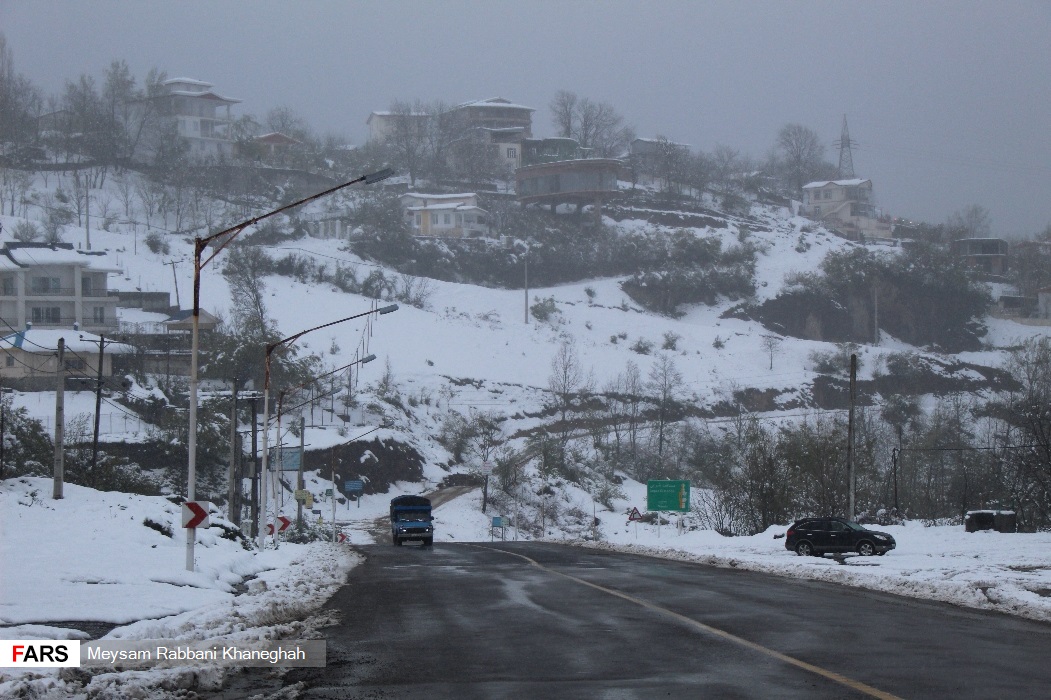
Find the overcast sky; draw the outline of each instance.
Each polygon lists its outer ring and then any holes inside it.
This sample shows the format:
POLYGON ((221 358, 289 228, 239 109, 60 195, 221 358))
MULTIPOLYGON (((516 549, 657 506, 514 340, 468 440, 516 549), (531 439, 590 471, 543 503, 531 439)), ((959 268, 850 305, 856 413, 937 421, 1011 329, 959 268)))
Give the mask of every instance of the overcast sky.
POLYGON ((100 80, 112 60, 125 59, 140 84, 150 68, 214 83, 216 92, 243 100, 234 113, 261 116, 275 106, 290 106, 320 132, 341 134, 355 144, 365 140, 367 115, 396 99, 459 102, 499 95, 534 108, 534 136, 553 136, 548 103, 560 88, 612 104, 642 136, 662 135, 707 152, 722 143, 759 158, 768 154, 782 125, 800 123, 818 132, 833 163, 843 115, 848 116, 857 175, 873 179, 878 204, 889 214, 941 223, 953 212, 978 203, 991 211, 994 235, 1029 235, 1051 224, 1051 2, 770 2, 499 0, 400 1, 142 0, 0 0, 0 22, 17 69, 47 94, 60 94, 65 82, 86 73, 100 80))

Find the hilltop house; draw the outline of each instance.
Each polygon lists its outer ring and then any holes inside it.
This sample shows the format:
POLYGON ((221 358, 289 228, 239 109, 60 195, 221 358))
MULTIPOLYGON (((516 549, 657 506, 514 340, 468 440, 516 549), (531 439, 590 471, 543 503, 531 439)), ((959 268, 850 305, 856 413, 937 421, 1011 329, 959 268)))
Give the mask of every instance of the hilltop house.
POLYGON ((958 257, 970 268, 991 275, 999 276, 1005 274, 1008 269, 1009 243, 1005 240, 998 238, 968 238, 954 240, 951 246, 954 254, 958 257))
POLYGON ((892 226, 889 218, 880 215, 873 205, 873 185, 870 179, 849 179, 845 180, 811 182, 803 186, 804 199, 799 211, 800 215, 823 223, 854 239, 875 238, 891 238, 892 226))
POLYGON ((232 155, 234 150, 231 128, 234 120, 229 109, 242 100, 221 96, 213 90, 213 84, 190 78, 175 78, 162 82, 164 93, 154 99, 161 111, 175 119, 178 133, 189 145, 191 154, 197 156, 232 155))
POLYGON ((116 307, 119 299, 108 294, 107 276, 120 270, 109 265, 105 253, 74 250, 72 244, 19 243, 7 241, 0 250, 0 332, 24 330, 29 322, 37 328, 69 328, 75 324, 86 331, 107 332, 117 329, 116 307))
MULTIPOLYGON (((521 164, 521 140, 532 137, 531 124, 533 108, 513 103, 502 96, 465 102, 450 108, 441 115, 456 126, 453 130, 458 136, 451 145, 449 156, 451 160, 468 158, 476 147, 481 146, 495 158, 500 165, 512 170, 521 164)), ((400 122, 412 121, 411 129, 422 136, 430 120, 436 116, 425 112, 407 112, 373 111, 368 118, 369 141, 382 142, 394 136, 400 122)))
POLYGON ((421 236, 454 237, 479 237, 489 235, 489 219, 488 212, 477 205, 477 195, 473 193, 453 194, 432 194, 406 193, 400 197, 403 214, 414 235, 421 236))

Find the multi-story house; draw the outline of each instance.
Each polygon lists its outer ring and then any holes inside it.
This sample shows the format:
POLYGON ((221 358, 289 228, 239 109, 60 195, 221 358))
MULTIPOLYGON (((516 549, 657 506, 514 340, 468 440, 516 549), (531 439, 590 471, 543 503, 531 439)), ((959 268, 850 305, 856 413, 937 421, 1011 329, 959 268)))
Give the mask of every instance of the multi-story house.
POLYGON ((55 244, 6 242, 0 250, 0 333, 20 331, 30 324, 37 328, 72 328, 75 324, 81 329, 98 333, 114 332, 119 324, 116 315, 117 297, 108 295, 107 282, 108 274, 120 271, 110 265, 105 254, 74 250, 72 244, 55 244))
POLYGON ((1002 276, 1008 271, 1009 244, 1006 240, 998 238, 965 238, 953 241, 951 246, 954 253, 959 258, 970 268, 994 276, 1002 276))
POLYGON ((477 195, 473 193, 453 194, 431 194, 407 193, 400 198, 404 216, 414 235, 421 236, 452 237, 479 237, 489 235, 488 212, 477 205, 477 195))
POLYGON ((178 134, 189 143, 191 155, 205 156, 232 155, 235 148, 231 133, 231 126, 234 120, 229 109, 242 100, 221 96, 213 90, 213 84, 189 78, 174 78, 163 82, 166 93, 159 98, 163 110, 176 120, 178 134))
MULTIPOLYGON (((450 131, 457 136, 448 156, 452 159, 463 157, 463 149, 484 146, 503 167, 512 170, 521 165, 521 141, 532 137, 531 124, 533 108, 513 103, 502 96, 461 103, 442 113, 442 117, 455 125, 450 131)), ((373 111, 367 119, 370 141, 383 142, 395 134, 399 121, 413 120, 412 128, 422 139, 428 122, 435 116, 425 112, 410 112, 373 111)))
POLYGON ((799 215, 824 223, 846 235, 855 238, 890 238, 892 234, 892 225, 889 218, 881 215, 874 206, 873 185, 870 179, 850 179, 846 180, 812 182, 803 186, 803 201, 799 215))

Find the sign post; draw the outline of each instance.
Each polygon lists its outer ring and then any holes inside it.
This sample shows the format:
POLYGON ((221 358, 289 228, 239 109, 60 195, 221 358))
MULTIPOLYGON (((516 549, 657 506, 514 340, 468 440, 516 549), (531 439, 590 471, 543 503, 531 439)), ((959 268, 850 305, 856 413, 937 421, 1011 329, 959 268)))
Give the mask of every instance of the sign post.
POLYGON ((690 511, 690 480, 649 480, 647 484, 647 509, 657 513, 658 537, 660 533, 660 511, 685 512, 690 511))
POLYGON ((349 480, 345 482, 344 491, 349 495, 354 495, 357 501, 358 507, 359 509, 364 488, 364 480, 349 480))

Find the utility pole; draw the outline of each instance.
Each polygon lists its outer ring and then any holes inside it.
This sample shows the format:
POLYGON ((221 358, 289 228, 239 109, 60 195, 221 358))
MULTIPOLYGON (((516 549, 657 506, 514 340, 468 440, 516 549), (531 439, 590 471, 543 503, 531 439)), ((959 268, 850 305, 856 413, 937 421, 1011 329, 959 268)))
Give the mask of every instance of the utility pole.
POLYGON ((54 447, 54 472, 53 499, 63 499, 63 484, 64 474, 63 451, 64 415, 64 386, 65 382, 64 359, 65 343, 64 338, 59 338, 57 346, 57 364, 56 373, 57 377, 56 398, 56 417, 54 447))
POLYGON ((103 382, 104 348, 108 341, 110 344, 116 342, 112 340, 107 341, 103 335, 100 335, 98 341, 93 341, 81 335, 79 339, 89 342, 97 342, 99 346, 99 350, 95 392, 96 394, 91 466, 92 473, 95 472, 97 465, 98 447, 100 427, 100 416, 103 382))
POLYGON ((847 460, 848 466, 848 520, 853 521, 855 517, 855 500, 856 480, 854 460, 854 423, 856 390, 857 354, 851 354, 850 362, 849 405, 848 428, 847 460))
POLYGON ((257 397, 253 394, 251 401, 252 429, 251 436, 251 445, 253 472, 252 476, 251 493, 252 517, 251 535, 254 538, 258 536, 259 511, 259 473, 260 475, 258 452, 258 422, 257 397))
POLYGON ((91 470, 94 475, 97 465, 98 446, 100 425, 100 413, 101 407, 102 385, 105 339, 103 335, 100 334, 98 364, 96 382, 96 394, 94 424, 92 451, 91 470))
POLYGON ((879 346, 880 340, 880 334, 878 318, 878 314, 879 310, 878 305, 878 279, 874 284, 873 294, 874 302, 874 344, 879 346))
POLYGON ((177 302, 176 306, 181 310, 181 303, 179 297, 179 292, 178 279, 177 279, 175 267, 178 261, 173 260, 164 264, 172 266, 173 278, 175 287, 176 301, 177 302))
MULTIPOLYGON (((300 456, 297 477, 297 484, 296 488, 300 491, 304 489, 304 460, 305 456, 304 452, 305 444, 305 419, 301 414, 300 425, 300 456)), ((297 528, 302 529, 303 525, 303 500, 297 497, 297 528)))
POLYGON ((529 314, 528 293, 529 289, 528 284, 528 255, 529 249, 527 248, 524 257, 524 289, 525 293, 524 300, 524 320, 525 324, 529 324, 529 314))
POLYGON ((237 467, 238 458, 237 441, 237 397, 238 381, 234 377, 232 391, 232 400, 230 426, 230 457, 228 469, 228 518, 236 525, 240 526, 240 490, 237 476, 238 472, 237 467))
POLYGON ((895 516, 898 512, 898 485, 897 470, 899 449, 896 447, 892 449, 892 466, 893 488, 893 497, 895 516))
POLYGON ((6 415, 6 411, 4 411, 3 398, 4 393, 2 389, 0 389, 0 479, 3 479, 3 440, 4 418, 6 415))

